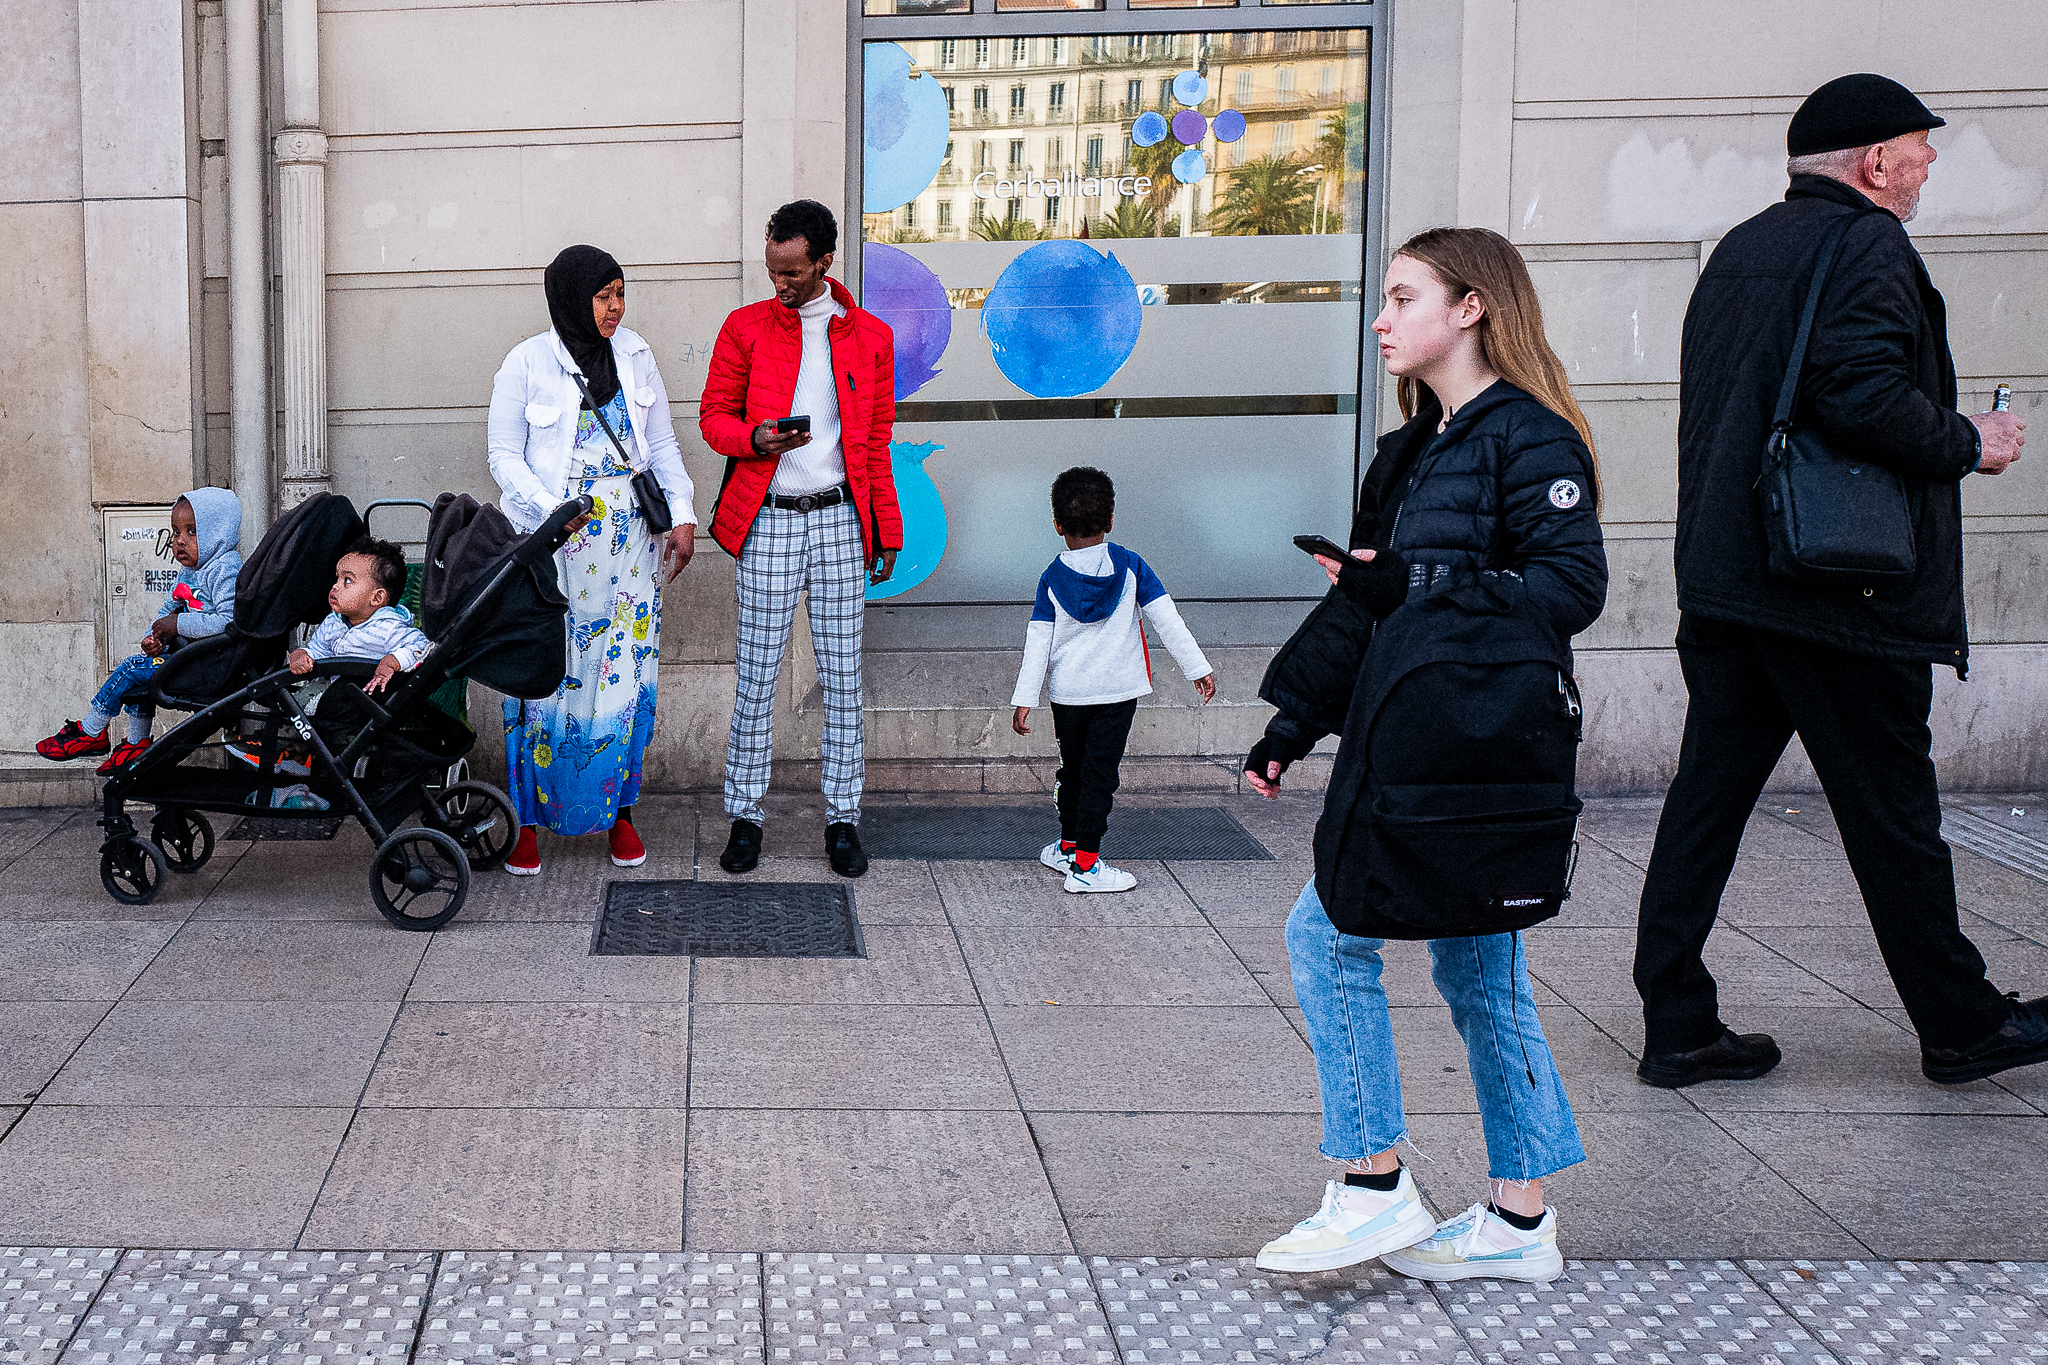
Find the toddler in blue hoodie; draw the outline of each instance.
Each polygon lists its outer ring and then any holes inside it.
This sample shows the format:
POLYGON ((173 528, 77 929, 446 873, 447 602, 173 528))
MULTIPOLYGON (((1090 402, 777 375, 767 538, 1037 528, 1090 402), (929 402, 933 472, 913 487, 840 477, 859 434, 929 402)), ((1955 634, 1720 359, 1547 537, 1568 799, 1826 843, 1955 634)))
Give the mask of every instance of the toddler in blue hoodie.
MULTIPOLYGON (((204 486, 179 497, 171 515, 172 555, 181 568, 154 624, 140 642, 140 652, 119 664, 97 692, 83 721, 70 721, 35 747, 41 756, 58 761, 109 752, 107 730, 114 715, 122 709, 122 697, 162 664, 176 641, 200 639, 222 633, 233 619, 237 579, 243 562, 239 550, 242 508, 231 490, 204 486)), ((125 764, 149 748, 152 713, 141 704, 127 705, 128 736, 97 769, 103 775, 125 764)))
POLYGON ((1151 693, 1151 665, 1140 616, 1150 623, 1206 705, 1215 693, 1214 673, 1155 574, 1139 556, 1105 539, 1114 521, 1114 485, 1103 471, 1079 466, 1057 476, 1051 494, 1055 527, 1069 548, 1041 575, 1026 640, 1023 664, 1012 700, 1014 732, 1030 734, 1028 719, 1050 667, 1052 711, 1061 760, 1055 783, 1062 837, 1042 850, 1041 863, 1064 874, 1068 892, 1118 892, 1134 888, 1136 877, 1099 860, 1100 845, 1120 780, 1119 767, 1140 696, 1151 693))

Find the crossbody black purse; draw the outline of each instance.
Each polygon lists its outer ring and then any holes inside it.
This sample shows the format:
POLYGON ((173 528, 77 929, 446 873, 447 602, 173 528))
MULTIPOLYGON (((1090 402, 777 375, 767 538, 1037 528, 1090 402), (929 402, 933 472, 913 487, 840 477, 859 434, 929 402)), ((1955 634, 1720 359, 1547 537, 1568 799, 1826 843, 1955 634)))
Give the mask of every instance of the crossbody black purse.
MULTIPOLYGON (((630 486, 649 530, 657 535, 669 533, 673 526, 673 517, 666 495, 650 468, 632 472, 630 486)), ((629 468, 634 469, 634 462, 605 417, 602 408, 593 402, 583 376, 573 371, 569 371, 582 397, 584 405, 589 408, 629 468)))
POLYGON ((1819 586, 1883 587, 1905 583, 1913 576, 1916 560, 1913 523, 1904 486, 1893 471, 1843 450, 1839 439, 1816 427, 1795 425, 1792 419, 1817 306, 1844 238, 1860 214, 1851 214, 1835 228, 1821 250, 1809 288, 1764 451, 1761 479, 1771 575, 1785 580, 1819 586))

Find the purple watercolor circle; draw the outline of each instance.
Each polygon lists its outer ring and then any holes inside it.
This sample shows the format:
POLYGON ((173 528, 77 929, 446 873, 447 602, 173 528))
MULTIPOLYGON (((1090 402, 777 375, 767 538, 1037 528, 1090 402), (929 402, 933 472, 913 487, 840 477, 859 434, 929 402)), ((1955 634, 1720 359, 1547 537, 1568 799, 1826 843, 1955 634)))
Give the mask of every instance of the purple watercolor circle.
POLYGON ((1131 139, 1136 146, 1147 147, 1157 144, 1167 135, 1168 127, 1165 118, 1156 111, 1146 111, 1135 118, 1131 131, 1131 139))
POLYGON ((1207 130, 1208 120, 1196 109, 1183 109, 1174 115, 1171 121, 1172 130, 1177 140, 1186 146, 1196 146, 1201 142, 1207 130))
POLYGON ((870 242, 863 247, 863 307, 889 325, 895 337, 894 397, 900 401, 930 382, 938 374, 937 364, 949 343, 952 320, 949 299, 938 276, 916 257, 896 247, 870 242))
POLYGON ((1218 140, 1225 143, 1233 143, 1241 139, 1246 131, 1246 121, 1242 113, 1234 109, 1226 109, 1217 115, 1213 124, 1213 131, 1218 140))

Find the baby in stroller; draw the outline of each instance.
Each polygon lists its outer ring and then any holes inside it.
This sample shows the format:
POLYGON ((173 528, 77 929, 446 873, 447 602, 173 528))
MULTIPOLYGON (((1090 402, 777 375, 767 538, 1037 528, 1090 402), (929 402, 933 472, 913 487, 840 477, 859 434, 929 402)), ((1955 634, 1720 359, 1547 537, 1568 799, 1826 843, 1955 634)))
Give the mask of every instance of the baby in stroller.
POLYGON ((353 543, 335 564, 335 582, 328 595, 329 614, 315 630, 304 648, 292 650, 286 664, 296 676, 311 673, 317 660, 333 658, 378 659, 377 668, 361 690, 366 693, 381 692, 398 672, 416 667, 431 647, 428 637, 414 625, 412 615, 400 602, 406 587, 406 568, 401 550, 392 543, 365 536, 353 543))

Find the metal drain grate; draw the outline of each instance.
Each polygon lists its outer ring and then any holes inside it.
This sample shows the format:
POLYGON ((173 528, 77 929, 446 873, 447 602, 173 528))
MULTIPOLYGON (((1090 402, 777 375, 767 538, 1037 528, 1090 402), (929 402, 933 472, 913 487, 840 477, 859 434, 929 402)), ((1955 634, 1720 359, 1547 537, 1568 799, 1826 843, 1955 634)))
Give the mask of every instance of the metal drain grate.
POLYGON ((1948 843, 1980 855, 2011 869, 2048 883, 2048 844, 1967 810, 1950 807, 1944 809, 1941 834, 1948 843))
POLYGON ((842 885, 795 883, 727 883, 672 880, 612 881, 608 887, 605 909, 592 941, 591 955, 631 956, 652 955, 715 957, 865 957, 850 887, 842 885))
POLYGON ((237 841, 327 841, 336 837, 345 817, 332 817, 297 819, 250 816, 239 819, 225 837, 237 841))
MULTIPOLYGON (((872 858, 932 860, 1035 860, 1046 843, 1059 836, 1058 816, 1048 805, 1012 806, 871 806, 863 812, 859 835, 872 858)), ((1112 814, 1103 856, 1120 859, 1210 861, 1270 861, 1274 856, 1229 813, 1214 807, 1118 809, 1112 814)))

